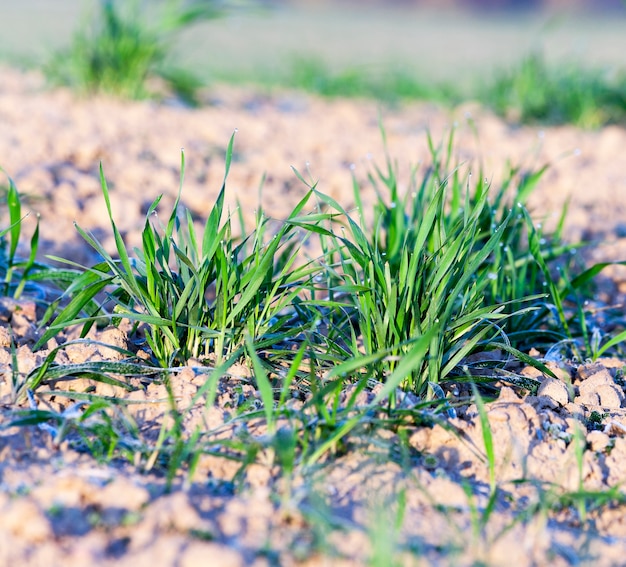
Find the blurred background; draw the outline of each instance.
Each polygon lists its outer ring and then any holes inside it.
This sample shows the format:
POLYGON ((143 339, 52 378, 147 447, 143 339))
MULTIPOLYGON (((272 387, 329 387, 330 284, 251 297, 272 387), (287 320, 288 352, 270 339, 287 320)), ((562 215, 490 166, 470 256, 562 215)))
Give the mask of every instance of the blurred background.
POLYGON ((340 4, 392 6, 406 6, 437 8, 477 9, 482 10, 499 9, 512 10, 542 8, 551 8, 564 9, 581 8, 593 10, 619 9, 624 7, 623 0, 360 0, 282 0, 282 3, 318 5, 340 4))
MULTIPOLYGON (((592 96, 598 108, 606 104, 626 109, 626 0, 225 0, 219 2, 195 0, 199 4, 218 6, 220 17, 189 23, 166 38, 167 60, 208 86, 220 81, 267 89, 296 88, 327 96, 359 96, 389 100, 424 99, 453 103, 473 97, 500 109, 518 104, 516 98, 532 99, 541 83, 550 87, 538 97, 546 100, 563 91, 578 91, 576 106, 592 96)), ((69 49, 76 34, 97 24, 102 3, 95 0, 0 0, 0 60, 24 67, 45 67, 52 60, 64 62, 63 49, 69 49)), ((141 26, 159 25, 154 17, 167 0, 140 1, 141 26)), ((132 0, 108 1, 121 9, 133 4, 132 0)), ((194 0, 172 0, 168 3, 183 6, 194 0)), ((545 106, 545 100, 530 100, 530 106, 545 106)), ((74 42, 73 55, 81 49, 74 42)), ((592 118, 587 125, 592 125, 600 119, 592 118)))

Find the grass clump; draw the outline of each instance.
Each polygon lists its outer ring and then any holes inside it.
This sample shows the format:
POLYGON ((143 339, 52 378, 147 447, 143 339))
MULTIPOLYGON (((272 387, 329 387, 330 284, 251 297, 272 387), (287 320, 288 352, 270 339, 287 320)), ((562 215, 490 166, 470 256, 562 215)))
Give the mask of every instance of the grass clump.
MULTIPOLYGON (((333 223, 341 223, 341 230, 333 227, 323 234, 331 308, 335 309, 330 327, 333 331, 329 338, 338 357, 370 359, 368 378, 388 384, 392 375, 399 380, 395 384, 423 396, 438 383, 458 379, 464 361, 472 354, 499 346, 515 356, 523 356, 507 333, 526 323, 524 341, 540 331, 549 314, 541 308, 547 298, 540 267, 528 249, 528 235, 533 224, 525 213, 524 203, 544 170, 522 176, 513 168, 498 190, 492 191, 479 173, 477 182, 473 184, 471 175, 450 166, 454 139, 451 134, 446 147, 436 147, 429 138, 432 163, 419 183, 415 171, 405 194, 401 196, 393 162, 388 158, 386 170, 377 169, 370 179, 378 194, 373 224, 369 223, 360 195, 360 187, 354 183, 355 214, 349 213, 328 196, 317 193, 322 206, 333 212, 333 223), (421 355, 407 372, 406 359, 419 343, 421 355), (341 298, 348 296, 352 300, 346 304, 341 298)), ((541 248, 540 256, 546 262, 562 255, 568 247, 541 248)))
POLYGON ((540 51, 526 56, 517 64, 508 69, 497 70, 492 80, 486 81, 473 88, 462 89, 449 83, 435 84, 421 80, 406 72, 391 66, 380 72, 354 67, 332 72, 320 60, 304 57, 297 58, 292 65, 290 75, 282 80, 290 87, 303 89, 324 96, 362 97, 389 101, 400 100, 430 100, 452 105, 468 98, 475 98, 493 109, 499 114, 514 122, 559 124, 570 123, 583 128, 597 128, 608 123, 623 123, 626 118, 626 75, 616 70, 604 70, 584 67, 572 60, 550 65, 540 51))
POLYGON ((173 40, 179 32, 198 21, 215 18, 222 14, 223 3, 211 0, 187 2, 176 0, 148 4, 137 1, 100 0, 98 12, 93 16, 91 23, 83 26, 74 36, 70 48, 55 55, 45 68, 46 73, 52 82, 71 86, 82 92, 89 94, 100 92, 134 99, 146 97, 149 93, 149 83, 155 79, 159 79, 180 98, 191 103, 195 102, 195 93, 201 83, 193 74, 171 64, 168 59, 173 40))
POLYGON ((480 98, 495 109, 498 113, 510 119, 525 123, 549 123, 554 124, 571 123, 584 128, 596 128, 608 123, 623 122, 626 118, 626 74, 585 68, 573 61, 549 65, 541 53, 531 53, 516 66, 508 70, 498 72, 493 81, 480 93, 480 98))
MULTIPOLYGON (((316 270, 308 265, 294 268, 293 263, 298 244, 292 241, 296 226, 287 222, 274 234, 269 234, 269 221, 259 209, 255 231, 246 235, 243 224, 241 241, 238 245, 233 235, 230 215, 224 220, 224 194, 233 148, 233 136, 226 153, 226 177, 199 239, 190 213, 179 207, 184 175, 184 155, 182 160, 180 190, 166 224, 160 225, 156 212, 161 197, 154 201, 147 212, 142 237, 143 249, 127 250, 113 218, 106 180, 101 169, 102 189, 116 244, 119 258, 113 258, 92 235, 77 226, 81 235, 105 260, 86 272, 67 291, 74 296, 35 346, 40 346, 66 326, 84 322, 83 336, 96 321, 118 321, 122 317, 147 325, 146 338, 154 359, 163 367, 185 364, 189 359, 214 355, 218 363, 244 345, 245 336, 249 334, 261 348, 282 341, 299 330, 286 324, 289 318, 284 312, 316 270), (111 290, 108 296, 113 303, 113 312, 99 314, 88 311, 94 300, 105 289, 111 290)), ((298 216, 308 200, 308 194, 292 212, 292 218, 298 216)))
MULTIPOLYGON (((179 193, 165 225, 155 215, 161 198, 154 200, 145 217, 141 249, 128 251, 116 226, 104 176, 101 170, 102 188, 119 256, 114 259, 92 235, 78 227, 80 234, 104 259, 75 279, 61 299, 70 298, 35 346, 39 347, 67 326, 82 324, 84 336, 94 323, 112 323, 126 317, 144 329, 147 343, 157 365, 167 368, 186 363, 192 358, 213 357, 218 364, 236 352, 252 360, 267 409, 276 395, 282 406, 292 385, 304 383, 326 395, 338 396, 345 379, 385 385, 378 401, 401 387, 420 396, 445 396, 437 384, 452 380, 494 379, 484 374, 467 378, 469 355, 498 348, 550 373, 542 364, 521 353, 539 337, 566 338, 546 301, 550 294, 559 311, 569 287, 550 278, 550 263, 569 256, 570 247, 560 244, 560 234, 540 236, 523 204, 546 168, 528 174, 511 167, 499 189, 492 191, 479 171, 477 183, 452 164, 453 133, 445 146, 436 146, 429 137, 432 162, 419 182, 415 169, 406 194, 401 196, 393 162, 388 158, 386 171, 376 168, 370 179, 378 195, 372 225, 360 197, 360 187, 354 182, 355 213, 350 213, 314 186, 276 229, 260 209, 254 230, 247 234, 242 222, 240 243, 236 243, 230 216, 224 217, 224 194, 233 148, 233 138, 226 153, 226 176, 214 206, 199 237, 190 214, 180 207, 183 173, 179 193), (303 230, 306 237, 319 236, 323 252, 320 262, 295 263, 303 230), (312 195, 318 199, 320 210, 314 214, 303 212, 312 195), (100 306, 96 302, 104 292, 108 300, 100 306), (310 368, 299 369, 308 360, 310 368)), ((530 381, 508 376, 510 382, 527 388, 530 381)), ((60 302, 49 308, 46 323, 60 302)))
MULTIPOLYGON (((142 450, 151 466, 166 459, 170 473, 199 452, 221 451, 198 430, 188 437, 182 429, 186 411, 204 395, 208 407, 215 402, 218 381, 238 359, 247 358, 259 396, 259 404, 238 406, 234 421, 263 420, 269 436, 253 442, 234 438, 228 449, 248 465, 261 452, 271 452, 287 472, 316 462, 331 452, 341 452, 349 435, 385 424, 401 425, 406 420, 432 419, 438 412, 454 413, 449 392, 459 382, 480 383, 503 381, 533 392, 539 382, 507 370, 511 357, 555 376, 543 363, 523 354, 539 338, 561 340, 578 329, 567 317, 563 299, 602 268, 594 267, 575 278, 553 279, 554 262, 563 264, 571 249, 560 242, 560 233, 545 234, 534 226, 524 204, 546 168, 527 173, 511 167, 500 186, 491 189, 480 171, 476 179, 453 164, 453 133, 445 144, 437 145, 429 138, 431 161, 420 179, 415 169, 403 194, 394 163, 388 157, 385 169, 375 167, 369 179, 378 194, 372 217, 360 198, 360 185, 354 180, 355 211, 348 211, 313 185, 284 221, 275 224, 259 209, 254 229, 235 236, 232 218, 224 209, 226 181, 231 163, 234 137, 227 148, 224 182, 200 234, 180 200, 185 170, 183 155, 179 193, 164 223, 157 217, 160 197, 147 210, 140 248, 128 250, 115 222, 106 181, 101 167, 102 190, 116 245, 116 258, 91 234, 78 226, 79 234, 100 254, 102 262, 76 273, 62 296, 50 308, 40 325, 49 324, 34 347, 38 348, 66 328, 81 324, 83 337, 94 324, 119 324, 123 318, 132 323, 132 332, 144 338, 156 375, 197 358, 214 369, 189 408, 179 407, 170 378, 164 378, 173 425, 162 429, 157 448, 142 450), (319 238, 321 254, 316 260, 296 262, 304 238, 319 238), (295 396, 305 400, 301 411, 292 411, 288 402, 295 396), (411 391, 411 411, 401 410, 407 393, 411 391), (311 213, 304 210, 314 197, 319 205, 311 213), (374 389, 365 402, 360 394, 374 389)), ((14 375, 15 397, 37 388, 52 376, 83 376, 124 388, 118 377, 106 382, 107 371, 118 376, 145 372, 144 363, 57 368, 49 356, 45 364, 25 377, 14 375)))

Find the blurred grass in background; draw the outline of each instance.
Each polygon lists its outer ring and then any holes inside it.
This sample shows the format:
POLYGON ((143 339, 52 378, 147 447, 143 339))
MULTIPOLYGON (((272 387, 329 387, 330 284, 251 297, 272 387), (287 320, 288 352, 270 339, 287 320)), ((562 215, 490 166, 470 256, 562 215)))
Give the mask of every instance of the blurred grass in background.
MULTIPOLYGON (((417 2, 272 2, 248 0, 240 10, 241 2, 214 2, 199 0, 195 3, 225 7, 224 17, 209 21, 188 21, 164 42, 159 55, 159 70, 176 69, 171 82, 175 92, 178 77, 184 79, 183 98, 192 100, 197 86, 220 82, 259 85, 266 89, 297 88, 327 96, 373 97, 387 102, 405 98, 434 100, 451 105, 468 98, 481 100, 509 119, 522 121, 571 122, 587 127, 624 121, 626 84, 623 55, 626 51, 626 9, 619 0, 592 3, 598 10, 587 12, 571 8, 592 5, 581 1, 567 3, 567 9, 558 9, 562 2, 517 1, 417 2)), ((1 8, 5 32, 0 39, 0 58, 32 67, 54 60, 54 54, 70 47, 72 38, 88 29, 89 17, 98 14, 98 1, 64 0, 48 3, 38 0, 28 0, 1 8)), ((140 21, 143 28, 153 27, 159 8, 169 2, 143 2, 140 21)), ((75 42, 71 50, 84 52, 86 43, 75 42)))

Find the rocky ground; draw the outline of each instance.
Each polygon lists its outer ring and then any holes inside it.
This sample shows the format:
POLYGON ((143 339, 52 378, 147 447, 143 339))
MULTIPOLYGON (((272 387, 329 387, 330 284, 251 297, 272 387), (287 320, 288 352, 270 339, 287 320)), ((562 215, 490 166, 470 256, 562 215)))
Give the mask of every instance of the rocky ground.
MULTIPOLYGON (((598 361, 551 361, 562 381, 552 380, 521 364, 514 370, 544 380, 537 396, 522 398, 509 387, 487 409, 495 446, 495 474, 499 488, 491 516, 483 524, 491 485, 477 407, 461 407, 456 418, 410 430, 405 440, 383 429, 352 436, 345 453, 287 479, 278 477, 263 455, 238 478, 238 463, 214 457, 201 458, 192 477, 175 478, 172 492, 165 491, 165 479, 154 472, 142 473, 126 462, 98 462, 66 440, 58 446, 47 428, 0 428, 0 565, 177 565, 361 565, 377 559, 382 566, 396 562, 409 565, 543 565, 621 565, 626 549, 623 484, 626 479, 626 406, 622 360, 606 358, 598 361)), ((294 93, 267 94, 223 87, 211 89, 200 109, 188 109, 171 102, 123 102, 102 98, 83 100, 64 90, 47 91, 40 76, 2 68, 0 74, 0 165, 13 177, 29 209, 40 215, 41 251, 90 265, 94 255, 75 232, 73 221, 95 233, 113 253, 114 247, 98 180, 98 163, 103 163, 119 228, 130 245, 139 245, 144 212, 159 193, 171 204, 178 189, 181 147, 188 163, 182 200, 197 218, 206 218, 222 182, 224 151, 233 130, 238 129, 228 191, 232 209, 238 200, 250 223, 259 204, 274 218, 284 217, 306 190, 291 170, 292 165, 346 207, 352 206, 352 174, 364 181, 373 162, 383 164, 385 154, 378 124, 382 116, 390 155, 399 162, 400 179, 407 180, 410 166, 428 161, 426 131, 440 141, 456 126, 457 158, 497 182, 509 161, 526 171, 551 164, 529 204, 538 222, 554 223, 569 198, 566 238, 573 243, 583 238, 594 243, 581 252, 587 262, 626 260, 626 130, 613 126, 589 133, 570 127, 522 127, 510 125, 470 102, 452 111, 421 103, 381 109, 373 102, 321 100, 294 93)), ((7 424, 16 408, 11 399, 11 331, 16 340, 19 372, 25 373, 43 361, 48 350, 31 351, 37 335, 37 305, 28 298, 18 304, 5 298, 0 305, 0 362, 5 370, 0 387, 0 423, 7 424)), ((148 433, 163 413, 162 406, 150 402, 167 397, 162 385, 138 379, 132 395, 110 385, 51 382, 48 389, 91 387, 98 394, 134 396, 129 415, 148 433)), ((191 413, 187 427, 203 419, 213 429, 227 421, 238 405, 256 396, 246 368, 238 367, 220 381, 216 407, 191 413)), ((599 280, 597 302, 623 309, 626 271, 610 267, 599 280)), ((192 400, 205 375, 185 367, 172 378, 181 401, 192 400)), ((82 345, 64 352, 64 363, 115 358, 116 353, 103 347, 82 345)), ((122 331, 107 330, 93 337, 130 348, 128 336, 122 331)), ((35 402, 58 412, 70 408, 67 398, 50 396, 35 402)), ((363 182, 363 201, 372 203, 375 193, 363 182)), ((33 218, 25 220, 25 230, 34 230, 33 218)))

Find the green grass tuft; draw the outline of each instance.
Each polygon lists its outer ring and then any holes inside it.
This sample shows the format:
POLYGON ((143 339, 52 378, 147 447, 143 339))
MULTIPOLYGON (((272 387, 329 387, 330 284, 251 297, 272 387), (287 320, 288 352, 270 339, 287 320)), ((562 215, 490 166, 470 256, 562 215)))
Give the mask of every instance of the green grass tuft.
POLYGON ((585 68, 573 61, 549 65, 541 53, 532 53, 526 57, 516 66, 508 70, 498 72, 493 80, 480 94, 480 98, 495 109, 498 113, 515 121, 526 123, 547 123, 554 124, 571 123, 584 128, 596 128, 609 123, 623 123, 626 119, 626 74, 585 68))
POLYGON ((171 64, 169 58, 172 42, 178 33, 196 22, 217 17, 222 14, 222 4, 213 0, 197 1, 187 3, 180 0, 172 0, 147 7, 138 1, 100 0, 98 12, 92 16, 92 20, 77 31, 68 50, 56 54, 44 69, 52 83, 68 85, 88 94, 103 93, 135 99, 149 96, 149 82, 158 79, 162 80, 175 94, 188 103, 196 103, 196 91, 202 84, 195 75, 171 64))

